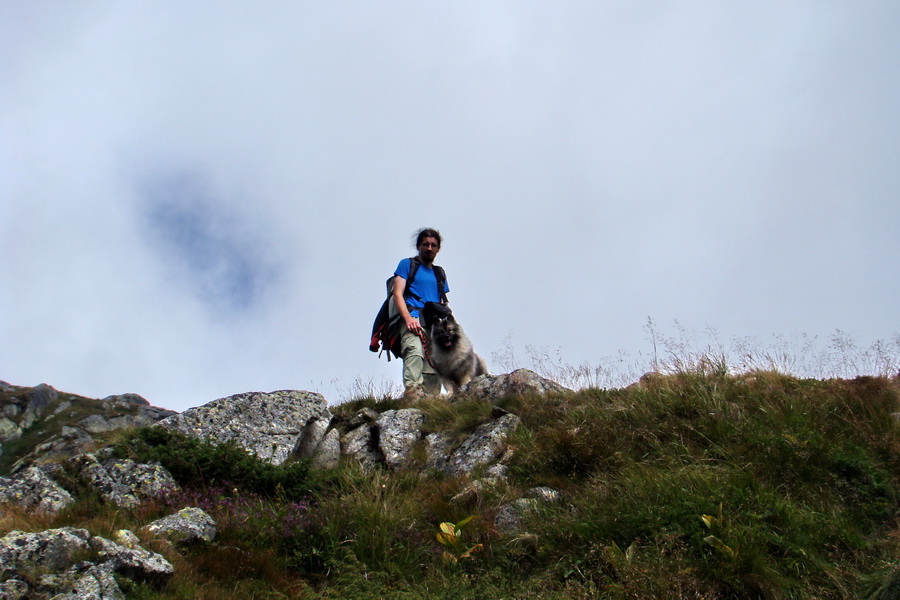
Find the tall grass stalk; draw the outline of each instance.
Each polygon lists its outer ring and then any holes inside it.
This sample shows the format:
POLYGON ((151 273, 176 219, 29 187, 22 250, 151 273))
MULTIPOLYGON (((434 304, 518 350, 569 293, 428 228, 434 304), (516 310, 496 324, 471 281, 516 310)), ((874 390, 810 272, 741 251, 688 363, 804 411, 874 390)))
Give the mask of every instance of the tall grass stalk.
POLYGON ((900 375, 900 332, 873 342, 867 346, 858 345, 848 333, 838 330, 823 338, 801 334, 795 336, 773 335, 769 340, 751 336, 737 337, 728 342, 722 341, 716 328, 706 327, 702 332, 690 331, 676 320, 669 332, 664 331, 651 317, 644 326, 650 350, 648 355, 630 353, 622 349, 613 356, 602 357, 594 364, 587 362, 574 365, 565 360, 561 348, 525 345, 526 360, 519 360, 511 334, 505 338, 503 350, 491 353, 493 371, 506 372, 521 368, 527 368, 574 389, 623 387, 637 380, 647 372, 665 374, 684 372, 744 374, 759 371, 772 371, 801 378, 851 378, 859 376, 893 377, 900 375))

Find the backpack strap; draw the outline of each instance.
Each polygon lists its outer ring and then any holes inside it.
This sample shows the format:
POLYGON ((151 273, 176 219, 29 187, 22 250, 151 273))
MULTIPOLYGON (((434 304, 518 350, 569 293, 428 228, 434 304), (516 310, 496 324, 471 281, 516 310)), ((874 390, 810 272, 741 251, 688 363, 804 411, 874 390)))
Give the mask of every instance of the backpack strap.
MULTIPOLYGON (((403 294, 404 299, 410 295, 409 288, 420 265, 420 261, 418 256, 410 257, 410 267, 403 294)), ((420 299, 417 296, 416 299, 420 299)))
POLYGON ((443 268, 437 265, 433 265, 433 268, 437 282, 438 291, 440 299, 441 304, 447 304, 448 302, 446 294, 445 289, 446 276, 443 268))
MULTIPOLYGON (((409 291, 410 285, 414 278, 417 271, 420 266, 420 261, 418 256, 410 257, 410 268, 403 295, 404 298, 411 296, 420 301, 422 299, 409 291)), ((431 265, 435 275, 440 301, 443 304, 447 304, 448 302, 444 289, 446 280, 446 276, 443 268, 437 265, 431 265)))

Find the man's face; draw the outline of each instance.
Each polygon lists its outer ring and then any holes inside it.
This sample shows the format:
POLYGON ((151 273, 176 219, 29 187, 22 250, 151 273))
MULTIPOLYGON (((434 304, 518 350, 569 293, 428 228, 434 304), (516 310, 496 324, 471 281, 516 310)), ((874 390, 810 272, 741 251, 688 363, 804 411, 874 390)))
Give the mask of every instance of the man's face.
POLYGON ((422 261, 426 263, 431 263, 435 258, 440 249, 439 243, 437 239, 432 237, 424 237, 418 247, 419 256, 422 261))

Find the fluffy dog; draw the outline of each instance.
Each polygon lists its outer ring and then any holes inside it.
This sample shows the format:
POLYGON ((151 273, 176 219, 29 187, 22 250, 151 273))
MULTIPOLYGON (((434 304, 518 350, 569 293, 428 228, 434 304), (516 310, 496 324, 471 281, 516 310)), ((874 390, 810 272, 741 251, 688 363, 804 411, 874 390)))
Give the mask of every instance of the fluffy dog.
POLYGON ((435 318, 431 326, 430 355, 432 365, 443 381, 444 385, 451 394, 457 393, 458 389, 475 377, 488 373, 485 361, 475 353, 470 340, 451 314, 435 318))

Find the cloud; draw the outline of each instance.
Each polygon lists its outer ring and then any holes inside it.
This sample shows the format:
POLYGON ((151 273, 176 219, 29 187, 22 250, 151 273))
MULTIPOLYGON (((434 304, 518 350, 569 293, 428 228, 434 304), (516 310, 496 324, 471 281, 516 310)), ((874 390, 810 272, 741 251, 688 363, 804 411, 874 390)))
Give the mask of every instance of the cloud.
POLYGON ((510 331, 516 343, 559 348, 565 360, 580 364, 646 348, 644 323, 677 321, 692 331, 716 326, 724 337, 804 332, 822 336, 839 328, 865 342, 892 334, 900 285, 890 276, 898 247, 900 173, 890 160, 900 152, 900 42, 900 7, 876 0, 854 4, 701 2, 689 5, 570 2, 317 4, 276 1, 263 10, 242 2, 191 5, 166 1, 138 4, 95 0, 63 6, 34 2, 9 4, 0 28, 0 341, 0 377, 20 384, 46 383, 97 396, 132 390, 177 410, 241 391, 307 387, 338 395, 357 378, 399 380, 398 363, 384 364, 364 349, 385 281, 399 259, 412 253, 408 236, 422 225, 436 226, 446 236, 439 262, 448 270, 454 308, 483 356, 503 349, 510 331))
MULTIPOLYGON (((200 174, 181 172, 154 176, 140 189, 142 230, 152 252, 163 264, 165 269, 180 285, 185 286, 202 302, 213 309, 240 312, 252 310, 278 281, 280 268, 272 260, 263 232, 250 230, 245 219, 227 204, 218 201, 200 174)), ((251 200, 244 203, 243 213, 257 204, 251 200)))

